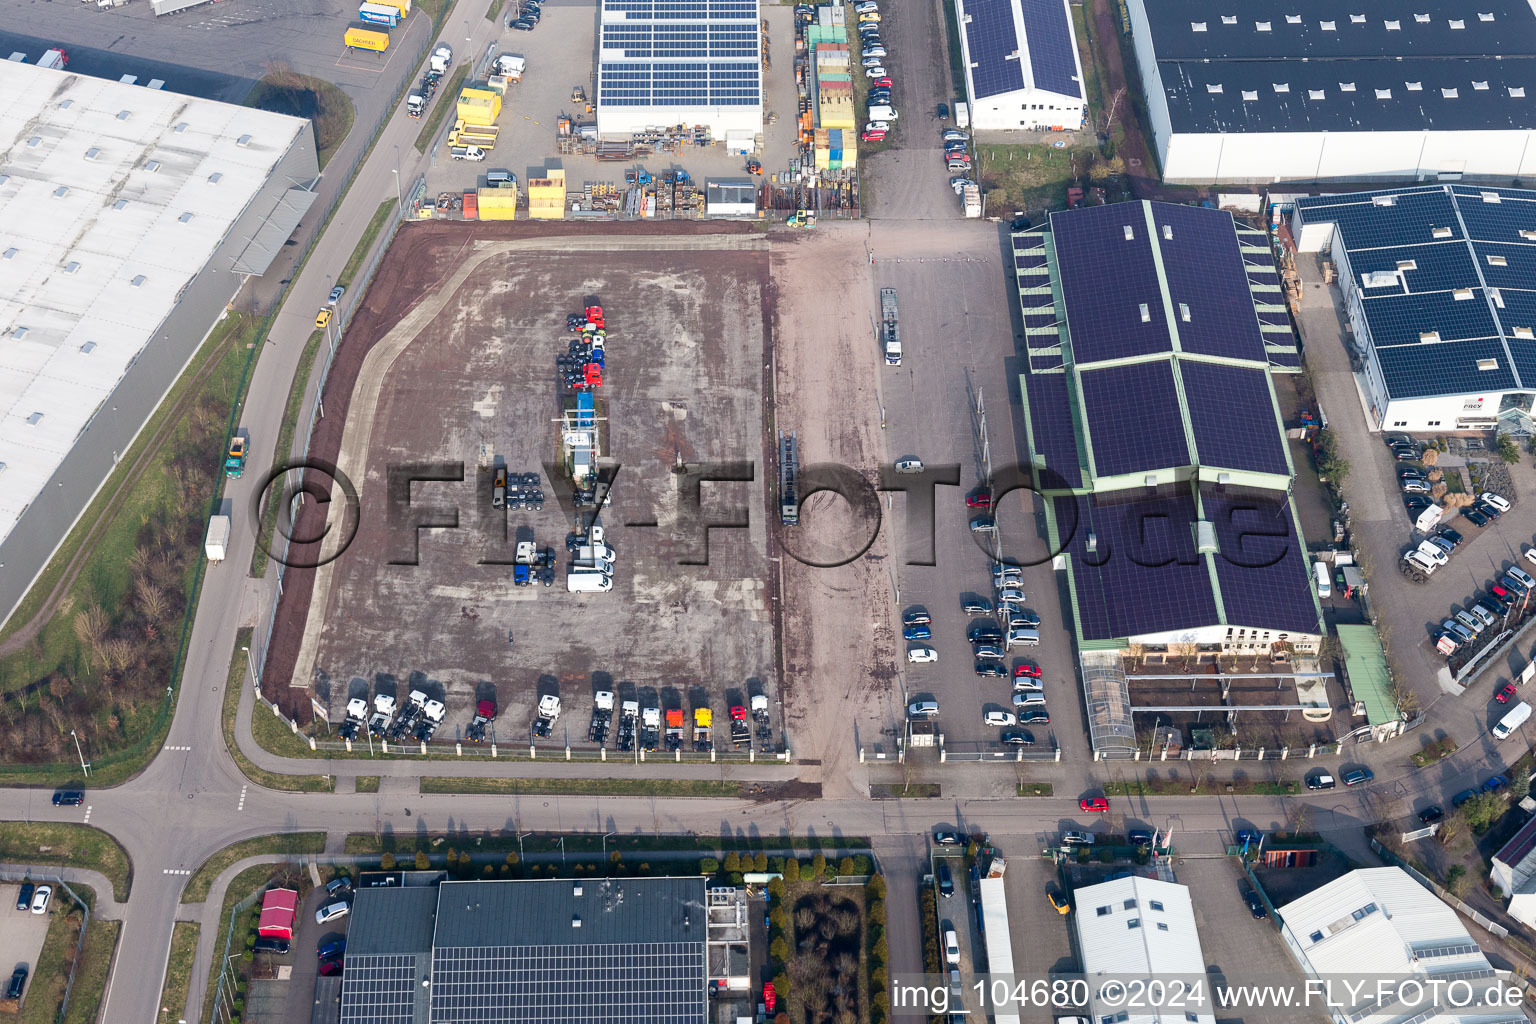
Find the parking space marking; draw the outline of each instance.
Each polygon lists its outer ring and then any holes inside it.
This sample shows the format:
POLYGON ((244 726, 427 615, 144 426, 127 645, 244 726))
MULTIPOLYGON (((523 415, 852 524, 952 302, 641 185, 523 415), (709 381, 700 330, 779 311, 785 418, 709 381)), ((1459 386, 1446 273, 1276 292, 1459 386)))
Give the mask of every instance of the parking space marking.
POLYGON ((246 798, 248 786, 242 786, 242 787, 237 808, 237 812, 242 811, 246 798))

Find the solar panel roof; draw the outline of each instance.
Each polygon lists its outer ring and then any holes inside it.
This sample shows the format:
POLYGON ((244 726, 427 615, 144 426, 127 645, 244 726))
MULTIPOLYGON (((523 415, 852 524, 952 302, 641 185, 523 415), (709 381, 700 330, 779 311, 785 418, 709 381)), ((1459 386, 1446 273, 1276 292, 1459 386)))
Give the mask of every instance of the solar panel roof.
POLYGON ((1388 393, 1394 398, 1409 398, 1508 390, 1517 386, 1503 347, 1498 339, 1477 339, 1457 342, 1378 348, 1376 352, 1388 393))
POLYGON ((1081 371, 1080 382, 1096 476, 1104 477, 1186 465, 1191 463, 1170 361, 1157 361, 1081 371))
POLYGON ((1166 315, 1142 204, 1125 202, 1051 214, 1051 225, 1074 354, 1078 364, 1172 350, 1166 315))
POLYGON ((1216 532, 1219 553, 1214 559, 1226 624, 1310 633, 1323 633, 1311 585, 1310 570, 1304 544, 1283 494, 1227 489, 1204 488, 1201 493, 1201 510, 1216 532))
POLYGON ((1081 85, 1077 79, 1078 71, 1071 24, 1066 10, 1066 0, 1022 0, 1021 9, 1030 64, 1030 74, 1036 87, 1067 96, 1082 97, 1081 85))
POLYGON ((1011 0, 961 0, 962 19, 965 27, 966 51, 970 64, 969 70, 975 98, 983 98, 1024 89, 1024 80, 1011 0))
POLYGON ((1020 380, 1027 411, 1034 452, 1044 458, 1046 469, 1040 474, 1039 485, 1046 489, 1081 486, 1082 474, 1074 419, 1069 393, 1071 379, 1068 374, 1032 372, 1021 376, 1020 380))
POLYGON ((1281 474, 1289 473, 1280 427, 1272 413, 1275 407, 1266 370, 1192 360, 1178 361, 1199 463, 1203 466, 1281 474))
POLYGON ((1264 359, 1262 340, 1243 256, 1240 251, 1231 215, 1225 211, 1161 203, 1151 206, 1156 229, 1154 241, 1161 251, 1161 265, 1178 318, 1175 328, 1182 351, 1249 360, 1264 359))
POLYGON ((758 106, 761 102, 761 66, 757 0, 604 0, 602 7, 597 93, 598 107, 690 106, 707 107, 758 106))
POLYGON ((349 950, 346 956, 339 1021, 343 1024, 426 1024, 426 1015, 419 1012, 419 995, 425 992, 418 983, 424 974, 416 954, 356 954, 349 950))

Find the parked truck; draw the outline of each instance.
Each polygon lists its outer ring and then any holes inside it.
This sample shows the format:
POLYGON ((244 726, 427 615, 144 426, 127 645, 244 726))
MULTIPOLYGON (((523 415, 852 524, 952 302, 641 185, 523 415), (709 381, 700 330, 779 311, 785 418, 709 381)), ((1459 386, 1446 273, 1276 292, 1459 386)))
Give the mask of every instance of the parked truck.
POLYGON ((362 2, 358 11, 358 19, 363 23, 383 25, 390 28, 397 27, 401 17, 401 13, 399 9, 391 5, 371 2, 362 2))
POLYGON ((422 710, 417 719, 413 733, 416 739, 423 743, 430 742, 436 730, 441 724, 445 716, 445 707, 443 703, 435 699, 429 699, 424 702, 422 710))
POLYGON ((712 710, 706 707, 694 708, 693 747, 696 751, 709 751, 713 749, 712 734, 712 710))
POLYGON ((216 564, 222 562, 226 556, 231 534, 231 521, 229 516, 215 515, 210 518, 205 541, 205 552, 209 561, 216 564))
POLYGON ((425 94, 421 91, 417 90, 410 93, 407 98, 407 111, 409 116, 413 118, 419 118, 423 115, 427 101, 425 94))
POLYGON ((882 288, 880 293, 881 303, 881 341, 887 365, 901 365, 902 353, 899 337, 897 294, 895 288, 882 288))
POLYGON ((611 725, 614 707, 614 693, 607 691, 598 691, 594 696, 594 708, 589 727, 588 741, 600 745, 605 744, 611 725))
POLYGON ((227 477, 237 478, 243 475, 247 457, 248 447, 247 438, 237 435, 230 440, 227 450, 224 468, 227 477))
POLYGON ((768 708, 768 700, 765 694, 755 694, 750 699, 752 717, 757 726, 757 734, 760 741, 765 742, 769 741, 771 737, 771 726, 768 708))
POLYGON ((419 690, 414 690, 409 693, 407 704, 401 710, 388 731, 388 740, 399 741, 413 733, 418 721, 422 716, 427 698, 426 694, 419 690))
POLYGON ((732 743, 735 748, 751 745, 751 725, 748 719, 747 708, 738 705, 730 707, 730 731, 732 743))
POLYGON ((469 145, 467 146, 454 146, 450 148, 450 155, 452 159, 473 162, 482 162, 486 156, 485 151, 478 146, 469 145))
POLYGON ((440 75, 445 74, 452 65, 453 57, 453 52, 449 46, 445 44, 437 47, 433 50, 429 58, 429 68, 440 75))
POLYGON ((666 720, 665 741, 667 750, 672 751, 680 750, 684 741, 686 729, 684 711, 680 708, 666 709, 665 716, 666 720))
POLYGON ((368 723, 368 730, 370 735, 377 738, 384 738, 393 720, 396 709, 396 701, 394 697, 386 694, 378 694, 374 700, 374 712, 368 723))
POLYGON ((496 74, 505 78, 510 82, 519 82, 526 68, 526 61, 523 56, 511 54, 501 54, 496 59, 494 65, 496 74))
POLYGON ((466 730, 466 738, 472 742, 479 743, 484 741, 489 727, 495 720, 497 712, 497 705, 494 700, 484 699, 477 702, 475 715, 466 730))
POLYGON ((961 191, 964 215, 967 218, 981 218, 983 210, 982 199, 978 185, 970 184, 963 186, 961 191))
POLYGON ((647 751, 655 751, 659 742, 661 715, 659 707, 655 706, 647 706, 642 710, 640 740, 642 748, 647 751))
POLYGON ((545 737, 549 736, 555 723, 558 719, 561 711, 561 702, 559 696, 547 694, 540 697, 537 709, 537 715, 534 725, 534 734, 539 737, 545 737))
POLYGON ((368 704, 364 699, 355 697, 348 701, 346 709, 346 716, 338 731, 342 739, 350 741, 357 738, 365 724, 368 713, 368 704))
POLYGON ((38 66, 58 70, 64 70, 68 64, 69 58, 67 53, 61 49, 53 48, 45 52, 38 60, 38 66))
POLYGON ((620 751, 627 752, 632 751, 635 745, 639 716, 639 705, 637 701, 625 701, 621 704, 617 735, 617 746, 620 751))

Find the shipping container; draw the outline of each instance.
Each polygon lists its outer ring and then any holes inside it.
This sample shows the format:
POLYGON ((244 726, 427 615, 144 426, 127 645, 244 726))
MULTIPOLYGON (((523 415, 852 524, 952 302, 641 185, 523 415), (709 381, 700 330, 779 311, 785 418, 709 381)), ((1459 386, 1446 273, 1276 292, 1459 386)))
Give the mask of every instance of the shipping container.
POLYGON ((381 52, 387 49, 389 42, 388 33, 353 27, 347 29, 344 38, 344 44, 350 48, 363 49, 381 52))
POLYGON ((394 7, 399 11, 401 17, 403 18, 409 14, 411 10, 411 0, 370 0, 370 2, 382 5, 394 7))
POLYGON ((215 563, 223 561, 227 554, 227 550, 231 532, 231 520, 229 516, 221 515, 215 515, 210 518, 205 541, 205 552, 208 559, 215 563))
POLYGON ((479 220, 509 220, 514 219, 517 207, 517 192, 516 185, 507 187, 487 188, 479 189, 477 193, 477 212, 479 220))
POLYGON ((457 117, 468 125, 487 126, 494 124, 497 120, 501 111, 502 104, 501 95, 491 89, 471 88, 463 89, 458 99, 457 110, 457 117))
POLYGON ((476 191, 466 191, 463 196, 462 205, 462 210, 464 218, 470 220, 478 219, 478 199, 476 191))
POLYGON ((360 5, 358 12, 358 19, 365 23, 385 25, 392 28, 398 26, 401 15, 399 10, 395 6, 370 2, 365 2, 360 5))

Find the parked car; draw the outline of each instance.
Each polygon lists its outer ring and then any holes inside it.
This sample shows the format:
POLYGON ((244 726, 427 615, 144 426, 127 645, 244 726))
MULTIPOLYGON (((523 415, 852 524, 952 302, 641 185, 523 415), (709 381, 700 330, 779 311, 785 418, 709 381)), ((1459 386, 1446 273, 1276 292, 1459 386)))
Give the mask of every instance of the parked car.
POLYGON ((1484 782, 1481 787, 1482 793, 1491 793, 1499 791, 1508 785, 1508 778, 1502 775, 1494 775, 1484 782))
POLYGON ((330 308, 323 308, 318 313, 315 322, 315 328, 320 329, 325 328, 332 318, 333 312, 330 308))
POLYGON ((909 703, 908 712, 910 718, 934 718, 939 714, 939 706, 936 701, 928 700, 920 700, 909 703))
POLYGON ((964 131, 956 129, 944 130, 941 137, 944 142, 956 141, 969 141, 969 135, 964 131))
POLYGON ((1372 770, 1368 768, 1357 768, 1346 773, 1341 777, 1346 787, 1350 787, 1366 783, 1374 778, 1374 774, 1372 770))
POLYGON ((913 458, 907 458, 894 461, 894 468, 897 473, 919 473, 923 471, 924 467, 920 459, 913 458))
POLYGON ((893 86, 893 80, 888 76, 874 80, 871 84, 876 87, 889 87, 893 86))
POLYGON ((1034 737, 1028 730, 1016 729, 1005 729, 1001 734, 1000 739, 1003 744, 1014 746, 1029 746, 1034 744, 1034 737))
POLYGON ((986 509, 991 507, 992 501, 992 491, 988 488, 981 488, 966 496, 966 505, 970 508, 981 508, 986 509))
POLYGON ((873 0, 865 0, 855 6, 855 10, 856 14, 863 14, 867 12, 878 12, 878 4, 873 0))
POLYGON ((1080 811, 1086 812, 1103 813, 1108 811, 1108 803, 1106 798, 1101 796, 1094 797, 1086 797, 1079 800, 1080 811))
POLYGON ((285 955, 289 953, 291 947, 290 940, 272 937, 260 937, 254 941, 252 948, 256 952, 262 952, 277 955, 285 955))
POLYGON ((887 134, 885 130, 866 130, 861 133, 861 140, 867 142, 882 141, 886 138, 887 134))
POLYGON ((1042 691, 1025 689, 1016 689, 1011 696, 1012 703, 1016 708, 1037 707, 1045 705, 1046 699, 1042 691))
POLYGON ((509 23, 509 29, 521 31, 531 31, 535 28, 536 22, 527 18, 519 18, 509 23))
POLYGON ((1334 789, 1336 784, 1333 777, 1327 773, 1320 771, 1306 776, 1305 781, 1307 789, 1315 791, 1334 789))
POLYGON ((1016 725, 1016 718, 1012 713, 998 710, 986 710, 983 715, 983 724, 990 727, 1004 727, 1016 725))
POLYGON ((1443 629, 1462 643, 1467 643, 1475 639, 1475 633, 1458 622, 1452 619, 1446 619, 1441 624, 1443 629))
POLYGON ((1461 515, 1476 526, 1481 527, 1487 526, 1491 520, 1478 509, 1472 506, 1467 506, 1461 510, 1461 515))
POLYGON ((6 999, 19 1001, 24 991, 29 971, 27 966, 23 965, 16 968, 10 978, 6 992, 6 999))
POLYGON ((1437 805, 1432 805, 1419 812, 1418 817, 1422 824, 1429 825, 1437 823, 1443 820, 1445 816, 1443 809, 1437 805))
POLYGON ((990 620, 984 620, 971 624, 967 631, 967 637, 971 642, 984 641, 1001 641, 1003 634, 1001 627, 995 622, 990 620))
POLYGON ((903 633, 904 639, 909 641, 930 639, 932 635, 931 628, 926 625, 915 625, 904 628, 903 633))
POLYGON ((973 654, 979 660, 985 660, 997 663, 1004 669, 1006 675, 1006 668, 1001 665, 1004 657, 1003 650, 994 644, 990 643, 981 643, 976 645, 973 654))
POLYGON ((72 790, 61 790, 53 794, 53 806, 76 806, 84 803, 85 794, 81 791, 72 790))
POLYGON ((1510 502, 1502 496, 1493 492, 1483 492, 1478 495, 1479 500, 1492 506, 1499 510, 1501 513, 1509 510, 1510 506, 1510 502))
POLYGON ((1041 678, 1042 672, 1039 666, 1032 662, 1023 661, 1015 664, 1014 673, 1014 678, 1041 678))
POLYGON ((1094 841, 1092 835, 1086 832, 1078 830, 1067 830, 1063 832, 1061 841, 1063 845, 1069 846, 1076 845, 1092 845, 1094 841))
POLYGON ((345 286, 337 285, 330 292, 327 301, 329 305, 334 306, 344 294, 346 290, 345 286))
POLYGON ((1502 704, 1507 703, 1516 696, 1518 690, 1514 683, 1507 684, 1496 693, 1495 698, 1497 702, 1502 704))
POLYGON ((324 977, 331 976, 335 976, 343 974, 343 959, 339 957, 335 959, 322 961, 319 965, 317 975, 324 977))
POLYGON ((1478 790, 1474 789, 1469 789, 1459 792, 1452 800, 1453 808, 1459 808, 1469 800, 1478 795, 1478 790))
POLYGON ((934 648, 926 646, 916 646, 908 649, 907 659, 910 664, 928 664, 937 662, 937 652, 934 648))
POLYGON ((1421 453, 1417 449, 1401 448, 1395 448, 1393 451, 1395 459, 1399 461, 1417 461, 1421 457, 1421 453))
POLYGON ((1048 892, 1048 900, 1053 909, 1055 909, 1059 915, 1067 915, 1070 911, 1070 906, 1064 895, 1059 902, 1054 892, 1048 892))
POLYGON ((25 912, 30 909, 31 901, 35 888, 33 884, 29 882, 23 882, 20 886, 16 906, 16 910, 25 912))
POLYGON ((938 864, 938 881, 941 897, 951 897, 954 893, 954 887, 952 874, 946 859, 941 859, 938 864))
POLYGON ((1131 845, 1138 846, 1151 846, 1153 839, 1153 835, 1150 831, 1144 830, 1130 830, 1127 834, 1127 840, 1131 845))
POLYGON ((338 897, 346 895, 350 893, 352 889, 351 879, 345 876, 341 876, 332 880, 326 884, 325 889, 326 893, 333 897, 338 897))
POLYGON ((909 610, 903 614, 903 621, 904 625, 913 625, 930 624, 932 620, 931 616, 924 608, 916 607, 909 610))
POLYGON ((317 948, 317 957, 320 959, 327 959, 341 955, 345 950, 347 941, 343 938, 337 938, 317 948))
POLYGON ((1262 900, 1255 891, 1248 889, 1243 892, 1243 897, 1254 919, 1261 920, 1267 918, 1267 910, 1262 900))
POLYGON ((34 893, 30 910, 33 915, 45 915, 48 911, 51 898, 52 888, 48 885, 42 885, 37 887, 34 893))
POLYGON ((1004 677, 1007 673, 1006 667, 1002 660, 982 657, 974 660, 974 670, 976 675, 982 677, 1004 677))
POLYGON ((1258 831, 1250 829, 1238 829, 1234 834, 1235 843, 1238 845, 1249 844, 1256 844, 1262 839, 1261 835, 1258 831))
POLYGON ((1430 488, 1425 482, 1418 480, 1410 479, 1402 482, 1401 487, 1404 493, 1413 494, 1426 494, 1430 493, 1430 488))
POLYGON ((995 525, 993 518, 989 515, 978 515, 970 520, 969 527, 972 532, 981 532, 993 529, 995 525))
POLYGON ((330 921, 346 916, 350 911, 350 906, 347 902, 339 900, 321 906, 315 913, 315 920, 317 924, 324 924, 330 921))
POLYGON ((961 959, 961 955, 956 932, 951 922, 945 920, 942 926, 942 932, 946 963, 953 965, 958 965, 961 959))
POLYGON ((887 76, 887 70, 882 66, 878 64, 872 66, 864 64, 866 77, 871 78, 878 78, 887 76))
POLYGON ((964 843, 964 838, 959 832, 944 830, 936 830, 934 833, 934 842, 939 845, 951 846, 954 845, 960 845, 964 843))
POLYGON ((1497 506, 1485 501, 1480 500, 1473 503, 1473 507, 1483 514, 1491 520, 1496 520, 1501 517, 1502 511, 1497 506))
POLYGON ((998 593, 998 600, 1002 602, 1009 602, 1011 601, 1022 602, 1026 596, 1022 589, 1015 586, 1003 586, 998 593))
POLYGON ((1512 566, 1506 574, 1520 583, 1528 589, 1536 587, 1536 578, 1534 578, 1521 569, 1517 567, 1512 566))
POLYGON ((1044 708, 1034 708, 1021 711, 1018 716, 1020 725, 1027 725, 1048 724, 1050 720, 1048 713, 1044 708))
POLYGON ((1460 533, 1447 526, 1439 529, 1437 536, 1442 539, 1448 541, 1451 545, 1453 549, 1461 544, 1464 538, 1460 533))

